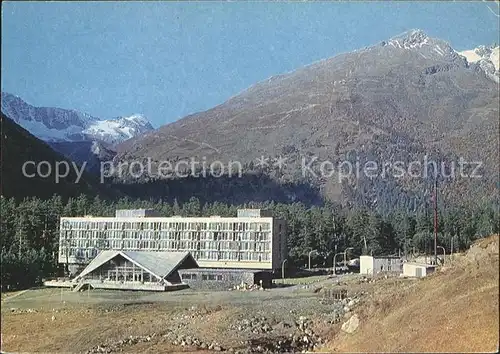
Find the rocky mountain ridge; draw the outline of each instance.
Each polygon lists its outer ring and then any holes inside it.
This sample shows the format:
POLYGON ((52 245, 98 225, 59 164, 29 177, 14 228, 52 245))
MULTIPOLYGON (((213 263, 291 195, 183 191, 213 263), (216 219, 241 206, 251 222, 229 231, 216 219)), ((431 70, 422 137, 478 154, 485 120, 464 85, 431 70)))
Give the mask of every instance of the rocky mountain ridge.
POLYGON ((388 194, 407 195, 410 201, 417 194, 429 193, 427 184, 435 177, 413 178, 407 169, 404 178, 380 177, 380 166, 385 163, 421 161, 427 156, 448 169, 462 160, 480 161, 484 175, 479 179, 447 177, 440 171, 441 178, 449 180, 449 194, 459 191, 482 197, 495 192, 497 187, 493 176, 498 167, 498 85, 480 63, 470 62, 443 40, 430 37, 420 30, 414 30, 366 48, 332 57, 258 83, 220 105, 206 111, 194 114, 117 145, 117 162, 150 159, 157 165, 163 161, 195 160, 202 161, 240 161, 246 172, 257 171, 265 173, 280 183, 306 181, 317 186, 325 197, 347 202, 360 198, 362 204, 373 205, 381 202, 388 194), (316 176, 304 172, 304 158, 308 164, 312 158, 317 172, 322 161, 337 167, 345 161, 352 163, 374 161, 379 164, 379 175, 375 178, 353 175, 341 181, 338 170, 316 176), (285 163, 278 166, 276 162, 284 159, 285 163), (267 159, 264 167, 261 158, 267 159))

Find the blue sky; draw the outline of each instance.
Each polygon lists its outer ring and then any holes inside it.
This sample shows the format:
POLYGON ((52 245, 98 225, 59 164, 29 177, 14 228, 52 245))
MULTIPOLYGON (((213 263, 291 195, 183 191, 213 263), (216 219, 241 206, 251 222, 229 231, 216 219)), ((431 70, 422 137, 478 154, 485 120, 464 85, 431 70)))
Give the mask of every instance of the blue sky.
POLYGON ((380 42, 410 29, 419 28, 431 36, 447 40, 456 50, 471 49, 480 44, 491 44, 499 41, 499 18, 492 13, 500 13, 497 4, 457 2, 392 2, 386 3, 292 2, 123 2, 81 3, 49 2, 2 2, 2 90, 15 94, 34 105, 77 109, 104 119, 143 112, 156 127, 176 120, 188 114, 211 108, 255 83, 274 75, 289 71, 318 60, 380 42))

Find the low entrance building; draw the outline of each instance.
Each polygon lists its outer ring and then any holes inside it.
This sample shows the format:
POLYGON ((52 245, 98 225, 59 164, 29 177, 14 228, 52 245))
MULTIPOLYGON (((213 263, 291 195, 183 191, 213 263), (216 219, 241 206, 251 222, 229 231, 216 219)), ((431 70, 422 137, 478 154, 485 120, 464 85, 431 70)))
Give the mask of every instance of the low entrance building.
POLYGON ((272 284, 272 273, 264 270, 248 269, 200 268, 190 252, 131 251, 118 251, 106 250, 101 252, 71 281, 48 281, 43 284, 47 286, 62 287, 69 287, 76 291, 87 288, 125 290, 158 291, 175 290, 190 287, 194 289, 209 290, 227 290, 243 283, 249 285, 260 284, 264 288, 270 288, 272 284))
POLYGON ((92 288, 109 289, 162 291, 186 287, 183 283, 179 274, 179 270, 183 268, 195 269, 199 266, 189 252, 165 252, 143 251, 118 251, 106 250, 99 253, 92 261, 73 281, 77 285, 76 289, 83 286, 91 286, 92 288))

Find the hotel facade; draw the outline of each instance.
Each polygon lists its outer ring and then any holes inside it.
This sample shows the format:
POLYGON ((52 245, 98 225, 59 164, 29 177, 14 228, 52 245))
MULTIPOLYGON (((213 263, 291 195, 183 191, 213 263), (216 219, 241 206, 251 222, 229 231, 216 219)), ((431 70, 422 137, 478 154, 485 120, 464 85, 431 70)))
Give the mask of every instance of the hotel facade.
POLYGON ((59 256, 59 263, 68 264, 72 273, 85 266, 102 250, 179 252, 190 252, 200 267, 215 268, 237 268, 271 270, 280 269, 286 256, 286 221, 272 216, 269 211, 257 209, 240 209, 236 217, 222 217, 218 216, 204 217, 160 217, 152 210, 138 209, 140 210, 116 210, 116 217, 62 217, 60 221, 59 256))

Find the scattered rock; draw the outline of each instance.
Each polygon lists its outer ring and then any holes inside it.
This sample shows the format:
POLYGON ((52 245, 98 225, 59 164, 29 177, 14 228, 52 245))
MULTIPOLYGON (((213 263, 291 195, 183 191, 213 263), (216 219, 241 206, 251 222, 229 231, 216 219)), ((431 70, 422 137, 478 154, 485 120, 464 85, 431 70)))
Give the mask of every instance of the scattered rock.
POLYGON ((26 309, 12 308, 10 310, 11 312, 16 314, 25 313, 36 313, 39 312, 35 309, 30 308, 26 309))
POLYGON ((273 330, 273 322, 264 317, 258 317, 254 316, 256 317, 245 318, 237 321, 230 325, 230 329, 239 331, 239 332, 243 331, 247 331, 256 334, 272 332, 273 330))
POLYGON ((320 293, 323 289, 323 287, 317 287, 313 289, 313 293, 320 293))
POLYGON ((262 282, 260 286, 257 284, 249 284, 242 282, 241 284, 233 286, 232 290, 247 291, 261 290, 261 291, 265 289, 262 286, 262 282))
POLYGON ((341 328, 344 332, 349 333, 354 333, 357 329, 359 325, 359 321, 360 322, 358 317, 357 314, 353 314, 347 322, 343 323, 341 328))

